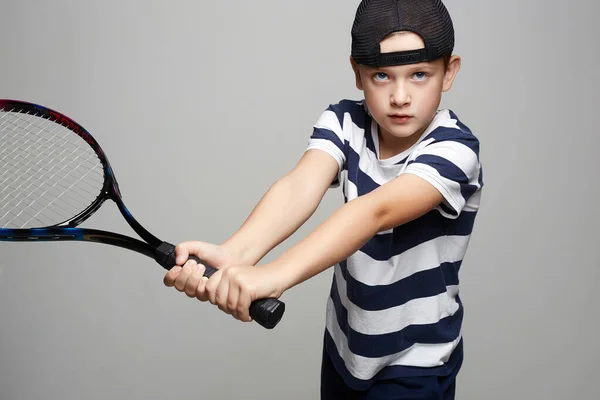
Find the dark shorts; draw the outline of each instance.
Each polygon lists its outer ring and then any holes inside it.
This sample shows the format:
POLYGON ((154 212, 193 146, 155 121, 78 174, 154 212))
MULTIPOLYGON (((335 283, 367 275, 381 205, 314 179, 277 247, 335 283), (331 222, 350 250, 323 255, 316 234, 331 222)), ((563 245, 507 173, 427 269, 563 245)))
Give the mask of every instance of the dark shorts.
POLYGON ((347 386, 336 370, 325 350, 323 356, 321 374, 321 400, 392 400, 455 400, 456 377, 461 366, 457 366, 449 376, 430 376, 408 377, 377 381, 366 391, 356 391, 347 386))

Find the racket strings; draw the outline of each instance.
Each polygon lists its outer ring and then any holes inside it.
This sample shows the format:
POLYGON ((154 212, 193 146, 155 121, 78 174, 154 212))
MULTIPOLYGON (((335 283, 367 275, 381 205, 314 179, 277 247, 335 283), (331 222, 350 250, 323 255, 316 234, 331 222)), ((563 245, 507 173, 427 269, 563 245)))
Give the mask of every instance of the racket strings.
POLYGON ((82 138, 64 126, 42 117, 32 114, 25 114, 8 110, 0 110, 0 228, 27 228, 51 226, 71 219, 90 205, 100 193, 104 184, 104 172, 102 164, 95 152, 82 138))
MULTIPOLYGON (((52 155, 44 150, 48 150, 44 148, 38 148, 39 151, 37 159, 33 161, 25 158, 18 160, 13 157, 8 159, 8 155, 1 159, 7 165, 13 167, 0 174, 0 178, 4 176, 4 180, 0 180, 0 186, 6 184, 9 180, 19 181, 20 177, 25 177, 26 179, 22 184, 29 182, 34 176, 31 170, 39 169, 40 165, 45 159, 47 157, 52 155), (19 176, 14 176, 18 171, 21 175, 19 176), (19 162, 21 167, 19 170, 19 162), (26 170, 25 167, 29 167, 26 170)), ((64 156, 64 154, 67 150, 65 147, 58 155, 63 157, 61 161, 64 161, 68 155, 64 156)), ((102 176, 99 175, 95 183, 101 183, 102 176)), ((76 153, 72 148, 71 153, 72 154, 76 153)), ((23 149, 21 149, 20 154, 23 154, 23 149)), ((24 150, 30 150, 31 146, 24 150)), ((85 180, 81 183, 87 183, 85 180)), ((91 186, 96 188, 97 185, 91 186)), ((92 194, 88 189, 88 193, 92 194)), ((76 174, 77 170, 73 173, 76 174)))
MULTIPOLYGON (((59 156, 57 165, 62 165, 59 169, 49 170, 39 174, 39 167, 37 173, 32 173, 31 162, 29 162, 29 168, 23 171, 17 176, 12 175, 12 180, 17 179, 20 184, 16 187, 10 184, 4 183, 5 187, 13 190, 7 191, 4 201, 6 201, 6 196, 20 201, 12 202, 13 207, 4 214, 12 213, 14 218, 19 218, 28 217, 22 225, 29 225, 32 221, 32 219, 41 222, 39 216, 45 211, 50 212, 54 211, 53 218, 62 220, 72 216, 72 211, 62 206, 62 202, 56 200, 65 200, 71 207, 75 206, 77 210, 81 210, 87 206, 90 202, 80 203, 77 201, 81 195, 74 197, 69 190, 74 188, 77 182, 73 182, 70 186, 65 186, 63 181, 55 179, 58 176, 69 177, 72 173, 64 173, 69 168, 73 167, 65 162, 70 155, 64 155, 64 151, 61 151, 59 156), (39 199, 48 198, 49 193, 57 189, 61 191, 57 196, 54 192, 53 199, 48 202, 46 208, 42 208, 38 209, 39 203, 39 199), (13 210, 21 210, 15 214, 13 210), (43 183, 44 181, 48 182, 44 187, 43 183), (58 209, 53 211, 53 206, 58 209), (55 211, 60 211, 57 216, 55 211), (18 193, 23 194, 19 198, 18 193)), ((40 155, 39 161, 32 165, 39 166, 44 159, 44 155, 40 155)), ((20 165, 9 162, 7 163, 13 170, 20 165)), ((80 157, 75 155, 72 162, 78 161, 80 157)), ((80 177, 80 182, 86 176, 80 177)), ((71 154, 75 153, 71 149, 71 154)))
MULTIPOLYGON (((90 203, 81 203, 77 204, 71 201, 79 201, 79 197, 75 198, 69 192, 77 182, 66 188, 63 183, 54 179, 58 173, 62 173, 65 168, 71 163, 64 165, 61 169, 49 177, 41 176, 34 181, 33 175, 29 175, 20 186, 8 193, 6 197, 19 193, 26 193, 27 198, 15 204, 13 208, 21 211, 15 215, 16 219, 22 215, 28 215, 24 210, 33 209, 38 198, 42 198, 48 195, 48 192, 56 188, 61 191, 61 194, 53 199, 47 206, 48 210, 56 203, 56 207, 66 212, 65 217, 69 218, 68 210, 61 206, 62 203, 56 201, 62 199, 66 203, 77 208, 81 211, 90 203), (37 197, 30 196, 39 187, 33 187, 33 185, 38 183, 46 178, 52 185, 37 197), (28 201, 31 200, 30 204, 23 204, 24 200, 28 201), (22 186, 28 183, 30 184, 25 187, 22 186)), ((36 218, 46 209, 41 209, 23 224, 28 225, 32 219, 40 220, 36 218)), ((80 179, 86 178, 84 176, 80 179)))
MULTIPOLYGON (((19 146, 14 149, 13 153, 17 152, 17 154, 22 155, 25 153, 33 154, 32 147, 37 155, 37 159, 34 163, 29 159, 21 157, 19 161, 23 167, 27 165, 28 169, 21 168, 21 173, 18 177, 12 176, 8 176, 3 183, 9 178, 23 182, 17 189, 23 192, 30 190, 32 178, 36 177, 47 179, 66 188, 61 181, 54 181, 55 173, 51 176, 43 175, 36 175, 32 173, 32 168, 39 167, 42 162, 48 157, 54 156, 48 153, 49 145, 57 143, 57 139, 62 139, 62 143, 70 143, 57 135, 49 136, 52 140, 48 140, 43 136, 34 141, 30 140, 28 146, 24 148, 22 146, 28 143, 20 141, 16 142, 19 146), (28 187, 22 188, 25 183, 29 183, 28 187), (32 146, 37 143, 37 147, 32 146), (44 141, 47 143, 40 143, 44 141)), ((68 148, 63 146, 62 150, 54 155, 60 158, 57 165, 62 165, 62 171, 68 166, 65 163, 68 157, 73 157, 70 162, 80 161, 80 156, 76 154, 77 149, 73 147, 68 148)), ((17 162, 13 162, 5 157, 4 161, 11 166, 13 171, 19 171, 17 162)), ((95 188, 102 183, 102 176, 101 172, 91 170, 97 173, 96 184, 91 187, 95 188)), ((43 120, 46 124, 46 126, 50 125, 54 128, 48 133, 54 133, 60 125, 52 124, 47 120, 43 120)), ((68 174, 75 176, 81 170, 73 170, 68 174)), ((86 193, 96 195, 97 193, 95 189, 93 194, 88 189, 86 193)), ((69 130, 64 132, 64 134, 72 136, 69 130)), ((29 128, 36 125, 31 124, 23 128, 29 128)), ((89 166, 94 167, 97 163, 97 161, 89 166)), ((40 132, 47 128, 41 127, 40 132)), ((87 182, 83 179, 82 184, 87 182)), ((85 160, 89 160, 92 157, 89 157, 85 160)), ((24 119, 17 117, 21 121, 24 119)), ((70 192, 64 192, 65 195, 70 192)))

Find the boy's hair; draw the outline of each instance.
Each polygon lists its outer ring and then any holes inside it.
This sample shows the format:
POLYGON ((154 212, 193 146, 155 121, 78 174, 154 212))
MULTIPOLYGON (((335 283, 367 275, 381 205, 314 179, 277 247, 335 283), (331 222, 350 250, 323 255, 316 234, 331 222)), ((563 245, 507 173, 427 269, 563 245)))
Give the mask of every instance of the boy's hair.
POLYGON ((445 70, 447 70, 449 66, 450 61, 452 56, 452 54, 448 54, 443 56, 444 66, 445 70))
MULTIPOLYGON (((362 0, 358 7, 352 29, 352 56, 356 63, 374 67, 378 67, 410 64, 434 60, 452 54, 454 47, 454 29, 452 21, 448 12, 441 0, 362 0), (381 54, 379 43, 392 32, 409 31, 418 34, 423 40, 425 45, 423 49, 381 54)), ((450 58, 444 58, 446 67, 450 58)))

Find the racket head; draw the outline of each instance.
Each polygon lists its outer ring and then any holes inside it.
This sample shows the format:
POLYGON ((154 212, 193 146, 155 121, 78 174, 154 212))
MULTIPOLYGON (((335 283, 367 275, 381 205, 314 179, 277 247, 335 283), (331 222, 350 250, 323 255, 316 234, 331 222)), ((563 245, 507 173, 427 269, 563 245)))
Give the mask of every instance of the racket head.
MULTIPOLYGON (((90 133, 74 120, 52 109, 28 102, 0 99, 0 241, 87 241, 103 243, 130 249, 154 258, 164 268, 169 269, 175 264, 174 255, 175 245, 160 241, 138 223, 124 205, 113 171, 103 150, 90 133), (107 199, 113 199, 130 226, 143 238, 144 242, 116 233, 76 227, 91 216, 107 199)), ((270 330, 278 324, 285 310, 285 304, 277 299, 262 299, 254 302, 250 309, 251 316, 260 324, 270 330)), ((206 274, 211 276, 217 269, 203 262, 206 267, 206 274)))
POLYGON ((103 150, 91 134, 77 122, 59 112, 37 104, 16 100, 0 99, 0 229, 23 230, 53 227, 75 227, 91 216, 107 199, 120 200, 120 193, 113 171, 103 150))

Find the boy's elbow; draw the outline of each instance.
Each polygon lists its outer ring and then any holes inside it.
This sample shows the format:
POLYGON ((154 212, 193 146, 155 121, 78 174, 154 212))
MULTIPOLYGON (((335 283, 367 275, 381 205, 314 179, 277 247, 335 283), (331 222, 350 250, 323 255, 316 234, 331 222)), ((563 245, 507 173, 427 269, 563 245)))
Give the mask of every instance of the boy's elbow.
POLYGON ((385 231, 393 228, 401 224, 398 217, 397 212, 397 207, 393 207, 388 204, 380 204, 374 208, 373 212, 374 216, 374 220, 376 221, 378 232, 385 231))
POLYGON ((363 228, 370 233, 374 234, 391 228, 386 227, 391 223, 391 209, 385 204, 376 200, 369 195, 365 195, 357 198, 350 201, 347 205, 356 208, 351 212, 360 215, 360 220, 363 220, 363 228))
POLYGON ((390 185, 386 187, 381 187, 365 196, 365 200, 367 200, 372 208, 373 216, 378 226, 378 232, 391 229, 411 221, 420 217, 429 212, 441 203, 443 198, 440 192, 428 183, 424 182, 419 178, 409 177, 402 180, 398 179, 395 185, 390 185), (399 184, 408 182, 408 184, 399 184))

